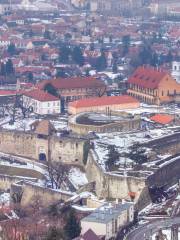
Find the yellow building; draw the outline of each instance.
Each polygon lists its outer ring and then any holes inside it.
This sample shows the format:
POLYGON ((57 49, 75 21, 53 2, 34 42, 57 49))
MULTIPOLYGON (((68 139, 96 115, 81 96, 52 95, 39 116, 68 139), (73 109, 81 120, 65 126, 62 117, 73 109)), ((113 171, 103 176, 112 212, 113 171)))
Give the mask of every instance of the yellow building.
POLYGON ((129 87, 127 93, 143 102, 145 102, 151 104, 158 104, 166 103, 174 101, 176 96, 180 93, 180 84, 175 81, 169 73, 150 67, 140 67, 136 69, 136 70, 128 80, 128 85, 129 87))

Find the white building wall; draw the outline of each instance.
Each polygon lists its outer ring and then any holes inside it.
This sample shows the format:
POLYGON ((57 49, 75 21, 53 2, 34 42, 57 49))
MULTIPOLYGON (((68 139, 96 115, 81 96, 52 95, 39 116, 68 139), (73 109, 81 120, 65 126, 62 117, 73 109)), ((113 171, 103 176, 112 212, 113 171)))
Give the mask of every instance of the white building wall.
POLYGON ((30 105, 33 109, 33 112, 40 115, 55 114, 60 114, 61 110, 60 107, 60 100, 56 101, 50 101, 42 102, 31 98, 26 96, 23 96, 23 105, 26 107, 30 107, 30 105))
POLYGON ((90 229, 94 231, 97 235, 105 235, 106 233, 106 224, 104 223, 92 222, 88 222, 81 220, 81 234, 83 234, 90 229))
POLYGON ((180 82, 180 62, 174 61, 172 64, 172 75, 176 80, 179 84, 180 82))
MULTIPOLYGON (((128 224, 134 220, 134 207, 133 205, 128 209, 123 210, 125 211, 121 211, 117 217, 112 219, 107 223, 99 223, 98 221, 98 217, 100 220, 101 214, 100 212, 99 216, 98 214, 97 221, 92 222, 84 221, 82 218, 81 223, 81 228, 82 226, 81 234, 83 234, 90 229, 94 231, 97 235, 106 235, 106 240, 113 238, 111 237, 116 237, 117 234, 120 228, 128 224), (115 223, 117 220, 117 229, 115 229, 115 223)), ((111 214, 111 212, 108 213, 111 214)), ((102 216, 103 218, 103 215, 102 216)), ((102 222, 102 219, 101 220, 102 222)))

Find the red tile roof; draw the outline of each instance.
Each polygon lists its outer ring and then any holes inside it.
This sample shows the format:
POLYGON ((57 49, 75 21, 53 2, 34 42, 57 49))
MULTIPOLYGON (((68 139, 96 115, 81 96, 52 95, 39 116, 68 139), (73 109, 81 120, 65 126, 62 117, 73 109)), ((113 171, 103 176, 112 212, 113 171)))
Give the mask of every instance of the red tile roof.
POLYGON ((118 105, 121 104, 140 103, 136 99, 132 97, 127 95, 122 95, 124 96, 112 96, 106 97, 108 96, 97 97, 85 99, 75 101, 69 104, 70 107, 81 108, 85 107, 98 106, 118 105))
POLYGON ((167 124, 171 123, 174 119, 174 117, 170 115, 164 114, 157 114, 153 116, 149 119, 157 123, 165 125, 166 124, 167 124))
POLYGON ((89 230, 84 233, 84 235, 80 235, 79 237, 72 239, 75 240, 100 240, 101 238, 96 235, 90 228, 89 230))
POLYGON ((105 87, 105 85, 102 81, 92 77, 73 77, 71 78, 61 78, 50 80, 44 81, 36 85, 39 89, 44 89, 45 86, 50 83, 52 85, 57 89, 67 89, 80 88, 84 88, 101 87, 105 87))
POLYGON ((128 78, 128 83, 135 84, 141 87, 153 89, 157 88, 162 79, 167 75, 168 75, 168 73, 151 67, 138 67, 129 79, 128 78))
POLYGON ((27 96, 36 100, 43 102, 54 101, 58 101, 59 99, 59 98, 52 95, 42 90, 36 89, 34 90, 28 91, 24 91, 23 95, 27 96))
POLYGON ((12 96, 16 95, 16 91, 14 90, 0 90, 0 96, 12 96))
POLYGON ((83 235, 82 239, 85 240, 99 240, 98 236, 90 229, 83 235))

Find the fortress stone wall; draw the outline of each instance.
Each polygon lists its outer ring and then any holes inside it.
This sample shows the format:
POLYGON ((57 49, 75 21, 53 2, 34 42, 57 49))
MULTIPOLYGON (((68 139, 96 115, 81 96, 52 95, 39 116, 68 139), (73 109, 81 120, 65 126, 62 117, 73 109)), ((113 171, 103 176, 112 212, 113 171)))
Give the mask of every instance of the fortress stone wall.
POLYGON ((91 149, 86 166, 86 171, 88 180, 91 182, 95 181, 95 191, 97 195, 99 198, 116 199, 116 198, 121 199, 125 199, 130 200, 130 193, 132 192, 136 194, 135 201, 137 203, 140 199, 143 203, 138 205, 142 208, 143 207, 145 202, 146 202, 147 205, 150 201, 149 195, 148 194, 145 196, 147 201, 144 201, 144 198, 141 197, 143 191, 145 190, 146 186, 146 180, 145 178, 141 178, 126 176, 115 174, 108 173, 104 172, 102 168, 98 165, 95 159, 97 157, 94 151, 92 150, 91 149))
POLYGON ((40 159, 40 154, 45 154, 47 161, 49 157, 53 161, 60 161, 66 163, 76 164, 83 166, 83 156, 84 140, 79 138, 64 137, 64 138, 53 135, 49 137, 45 138, 39 138, 38 135, 31 132, 16 131, 4 130, 0 130, 0 152, 2 152, 14 155, 22 156, 37 161, 40 159))
MULTIPOLYGON (((23 178, 17 176, 13 176, 5 175, 0 174, 0 190, 2 191, 6 191, 10 190, 12 184, 13 184, 21 180, 23 180, 23 178)), ((26 180, 30 180, 35 182, 38 180, 34 178, 35 179, 31 178, 26 178, 26 180)))
POLYGON ((171 135, 162 137, 157 139, 152 140, 146 143, 142 144, 143 147, 147 147, 150 148, 158 154, 168 154, 172 155, 177 154, 180 152, 180 132, 172 134, 171 135))
POLYGON ((21 181, 21 182, 13 184, 12 183, 11 190, 11 196, 16 193, 22 193, 21 206, 24 207, 31 205, 29 204, 35 204, 38 200, 41 206, 47 207, 51 204, 56 203, 59 201, 66 201, 74 195, 69 192, 65 192, 51 189, 42 187, 29 182, 23 181, 21 181))
POLYGON ((149 186, 154 186, 152 185, 161 186, 166 186, 168 187, 173 185, 177 183, 180 179, 180 156, 176 156, 178 157, 175 157, 171 160, 169 160, 169 163, 166 163, 154 172, 154 174, 149 176, 147 180, 148 187, 149 186))
POLYGON ((17 176, 30 178, 43 179, 44 179, 44 177, 43 173, 40 172, 35 169, 28 168, 24 168, 20 166, 21 167, 10 165, 0 165, 0 174, 4 175, 5 174, 6 174, 10 176, 17 176))
POLYGON ((85 135, 89 133, 91 131, 99 133, 118 132, 122 132, 136 130, 140 129, 140 118, 137 118, 124 121, 119 121, 119 122, 102 125, 101 126, 91 125, 79 124, 73 121, 74 115, 70 120, 68 125, 69 127, 72 131, 81 135, 85 135))
POLYGON ((110 173, 104 172, 102 168, 98 165, 97 161, 97 157, 94 151, 91 149, 86 166, 86 171, 89 182, 95 182, 95 192, 100 199, 104 197, 110 199, 125 199, 130 200, 130 193, 135 193, 135 197, 134 201, 138 209, 141 209, 151 202, 149 194, 149 187, 154 185, 159 186, 168 185, 166 186, 171 186, 176 183, 177 183, 180 178, 179 171, 180 173, 180 156, 175 158, 175 159, 165 163, 161 168, 154 170, 154 173, 146 178, 142 177, 126 176, 110 173))
MULTIPOLYGON (((0 132, 0 152, 12 154, 30 158, 35 161, 39 161, 39 155, 44 153, 47 157, 50 156, 51 161, 60 161, 69 164, 77 164, 77 165, 85 168, 87 177, 89 182, 95 182, 95 192, 99 198, 117 199, 130 199, 130 194, 135 192, 135 198, 134 200, 138 209, 140 209, 150 202, 148 188, 153 185, 162 185, 166 184, 170 186, 179 180, 180 164, 180 158, 167 162, 160 168, 155 169, 153 174, 146 178, 141 174, 137 177, 110 173, 105 172, 97 163, 98 157, 94 150, 90 150, 86 166, 83 165, 83 155, 85 139, 68 137, 64 138, 52 135, 46 139, 40 138, 35 134, 31 132, 21 132, 2 130, 0 132)), ((23 192, 22 205, 28 205, 36 195, 43 199, 45 205, 61 200, 65 200, 69 198, 69 194, 56 191, 40 187, 31 184, 21 185, 23 192)), ((179 152, 179 133, 165 138, 154 140, 144 144, 144 146, 156 151, 160 150, 160 153, 166 153, 171 151, 171 154, 179 152), (168 149, 168 143, 170 147, 168 149)), ((0 186, 3 189, 9 188, 12 183, 13 186, 16 179, 7 178, 5 180, 0 178, 0 186)))

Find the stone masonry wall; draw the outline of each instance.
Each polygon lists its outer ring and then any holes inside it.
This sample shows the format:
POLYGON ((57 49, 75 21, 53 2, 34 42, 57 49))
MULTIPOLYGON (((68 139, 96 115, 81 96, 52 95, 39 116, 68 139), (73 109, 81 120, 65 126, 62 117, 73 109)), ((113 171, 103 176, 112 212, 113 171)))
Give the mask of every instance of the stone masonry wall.
POLYGON ((21 201, 21 206, 24 207, 31 205, 29 204, 33 204, 38 200, 39 200, 41 205, 45 206, 43 207, 48 207, 49 205, 57 202, 63 200, 61 201, 65 201, 67 200, 74 195, 71 194, 71 193, 53 190, 54 189, 44 188, 30 183, 24 182, 22 185, 22 186, 17 183, 17 184, 12 185, 11 191, 11 195, 13 195, 16 191, 17 187, 21 188, 22 193, 23 193, 21 201))
POLYGON ((117 199, 115 198, 124 199, 130 199, 129 194, 131 192, 135 192, 136 194, 135 202, 137 202, 143 190, 146 186, 145 179, 143 178, 129 177, 115 174, 105 173, 97 163, 95 160, 96 156, 95 151, 91 150, 86 166, 86 171, 87 177, 90 182, 94 181, 96 185, 95 184, 95 189, 96 193, 99 198, 103 197, 117 199))
POLYGON ((55 161, 60 161, 66 163, 71 163, 83 166, 83 147, 85 141, 79 138, 63 138, 55 136, 52 136, 48 139, 39 138, 37 135, 30 132, 1 130, 0 133, 0 152, 8 153, 9 154, 22 156, 37 161, 39 160, 39 154, 45 154, 47 160, 50 151, 50 160, 55 161))

